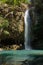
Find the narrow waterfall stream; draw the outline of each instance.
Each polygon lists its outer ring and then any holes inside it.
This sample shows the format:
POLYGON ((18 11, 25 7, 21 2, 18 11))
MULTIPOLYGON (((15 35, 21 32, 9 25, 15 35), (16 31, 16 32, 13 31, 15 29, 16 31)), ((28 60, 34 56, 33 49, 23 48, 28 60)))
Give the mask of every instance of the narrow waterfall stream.
POLYGON ((24 35, 25 39, 25 43, 24 41, 25 49, 26 51, 27 49, 30 50, 31 48, 31 21, 29 13, 29 9, 28 8, 25 12, 24 20, 25 26, 25 37, 24 35))

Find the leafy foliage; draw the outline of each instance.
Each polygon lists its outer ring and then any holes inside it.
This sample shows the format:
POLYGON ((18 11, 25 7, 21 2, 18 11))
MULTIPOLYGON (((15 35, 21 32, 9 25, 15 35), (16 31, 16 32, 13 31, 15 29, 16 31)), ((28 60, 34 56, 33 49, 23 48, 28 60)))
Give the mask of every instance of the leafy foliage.
POLYGON ((9 26, 9 22, 6 20, 5 19, 3 23, 2 24, 3 29, 4 28, 9 26))
POLYGON ((20 5, 20 3, 28 3, 28 0, 0 0, 0 2, 9 4, 14 5, 20 5))
POLYGON ((2 17, 0 17, 0 31, 1 35, 3 32, 5 35, 9 35, 9 31, 7 31, 7 29, 9 25, 9 21, 5 19, 2 17))
POLYGON ((5 30, 2 32, 6 35, 7 35, 11 34, 6 30, 5 30))
POLYGON ((10 25, 9 24, 8 20, 1 18, 2 20, 0 24, 0 28, 6 28, 10 25))

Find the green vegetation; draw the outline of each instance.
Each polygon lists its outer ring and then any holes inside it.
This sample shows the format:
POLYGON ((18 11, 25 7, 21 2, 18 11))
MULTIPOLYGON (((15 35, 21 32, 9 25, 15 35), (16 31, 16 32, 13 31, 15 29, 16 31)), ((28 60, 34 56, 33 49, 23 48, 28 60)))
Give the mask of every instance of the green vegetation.
POLYGON ((28 1, 26 0, 0 0, 0 2, 9 4, 14 5, 20 5, 20 3, 28 3, 28 1))
POLYGON ((9 24, 8 20, 7 20, 2 17, 0 17, 0 28, 6 28, 10 25, 9 24))
POLYGON ((0 17, 0 28, 4 28, 9 26, 9 24, 8 20, 7 20, 2 17, 0 17))
POLYGON ((3 32, 5 35, 9 35, 10 33, 8 31, 4 30, 3 32))
POLYGON ((1 35, 3 32, 5 35, 9 35, 9 32, 6 30, 4 29, 7 29, 9 25, 9 24, 8 20, 7 20, 2 17, 0 17, 0 31, 1 35))

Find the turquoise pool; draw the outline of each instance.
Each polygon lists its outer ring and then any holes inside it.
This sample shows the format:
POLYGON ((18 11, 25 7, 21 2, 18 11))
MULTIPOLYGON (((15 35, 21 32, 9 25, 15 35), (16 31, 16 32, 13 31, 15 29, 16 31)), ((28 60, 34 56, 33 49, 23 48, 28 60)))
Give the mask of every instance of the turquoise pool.
POLYGON ((43 58, 43 51, 42 50, 15 50, 15 51, 14 50, 10 50, 10 51, 0 51, 0 65, 22 65, 22 64, 25 65, 26 64, 27 65, 31 62, 32 63, 34 61, 34 59, 36 59, 36 58, 43 58), (25 64, 22 63, 25 63, 25 64), (27 62, 27 61, 29 61, 27 62), (27 64, 26 64, 27 63, 27 64))

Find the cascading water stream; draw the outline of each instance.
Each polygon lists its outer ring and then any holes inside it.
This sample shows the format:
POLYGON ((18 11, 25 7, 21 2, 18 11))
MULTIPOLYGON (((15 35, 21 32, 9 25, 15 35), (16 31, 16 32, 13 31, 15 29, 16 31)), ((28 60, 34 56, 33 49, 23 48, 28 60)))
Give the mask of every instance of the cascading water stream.
POLYGON ((25 34, 24 32, 25 36, 25 40, 24 42, 25 48, 25 50, 30 50, 31 48, 31 20, 29 12, 29 10, 28 8, 25 12, 24 20, 25 26, 25 34))

